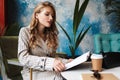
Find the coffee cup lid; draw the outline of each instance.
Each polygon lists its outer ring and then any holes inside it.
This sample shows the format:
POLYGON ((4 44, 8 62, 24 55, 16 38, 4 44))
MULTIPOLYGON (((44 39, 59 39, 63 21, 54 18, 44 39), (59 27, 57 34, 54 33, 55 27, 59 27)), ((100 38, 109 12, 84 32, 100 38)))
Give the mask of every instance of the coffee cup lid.
POLYGON ((91 59, 102 59, 103 58, 102 54, 92 54, 91 57, 91 59))

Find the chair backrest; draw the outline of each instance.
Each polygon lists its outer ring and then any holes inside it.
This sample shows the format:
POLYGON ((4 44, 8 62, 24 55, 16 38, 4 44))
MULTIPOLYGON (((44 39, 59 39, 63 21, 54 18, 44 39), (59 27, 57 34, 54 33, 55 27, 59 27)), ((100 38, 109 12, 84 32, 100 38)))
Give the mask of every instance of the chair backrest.
POLYGON ((8 59, 13 58, 17 58, 17 54, 18 40, 18 36, 1 36, 0 39, 0 44, 3 55, 4 56, 8 59))
POLYGON ((120 33, 115 33, 117 34, 113 33, 115 34, 98 34, 94 35, 94 45, 95 53, 100 54, 100 52, 120 52, 120 33))
POLYGON ((10 76, 10 78, 16 75, 20 74, 20 72, 22 68, 22 67, 15 65, 8 64, 8 58, 10 60, 11 59, 15 59, 16 58, 17 60, 17 55, 18 41, 18 36, 1 36, 0 39, 0 44, 1 52, 3 57, 3 61, 5 66, 6 72, 9 78, 10 76))

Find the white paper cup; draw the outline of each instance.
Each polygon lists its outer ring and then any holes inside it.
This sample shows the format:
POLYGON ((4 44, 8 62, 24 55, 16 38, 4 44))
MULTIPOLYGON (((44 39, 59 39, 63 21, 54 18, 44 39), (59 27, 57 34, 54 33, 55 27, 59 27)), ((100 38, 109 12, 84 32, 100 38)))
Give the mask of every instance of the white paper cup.
POLYGON ((93 54, 91 55, 92 65, 92 70, 98 70, 99 72, 102 71, 102 64, 103 56, 99 54, 93 54))

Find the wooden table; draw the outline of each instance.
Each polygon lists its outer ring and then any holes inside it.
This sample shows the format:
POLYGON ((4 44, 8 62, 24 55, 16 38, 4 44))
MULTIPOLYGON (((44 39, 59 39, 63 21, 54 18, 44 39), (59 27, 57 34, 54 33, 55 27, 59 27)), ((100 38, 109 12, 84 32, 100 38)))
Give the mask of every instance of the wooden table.
MULTIPOLYGON (((83 63, 75 67, 65 71, 61 72, 62 76, 68 80, 82 80, 82 78, 81 74, 86 73, 92 73, 93 75, 93 72, 91 70, 91 62, 87 62, 83 63)), ((114 75, 119 79, 120 79, 120 67, 114 67, 116 68, 107 69, 103 69, 103 71, 99 73, 112 73, 114 75)))

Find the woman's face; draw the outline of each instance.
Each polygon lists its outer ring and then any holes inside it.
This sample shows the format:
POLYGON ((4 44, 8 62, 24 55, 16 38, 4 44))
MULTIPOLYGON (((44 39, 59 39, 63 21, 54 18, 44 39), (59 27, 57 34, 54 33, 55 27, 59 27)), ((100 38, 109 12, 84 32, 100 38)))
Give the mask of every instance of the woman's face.
POLYGON ((36 17, 39 21, 39 25, 42 27, 50 27, 54 19, 53 20, 54 16, 54 13, 52 8, 50 7, 44 7, 41 11, 41 12, 36 14, 36 17))

